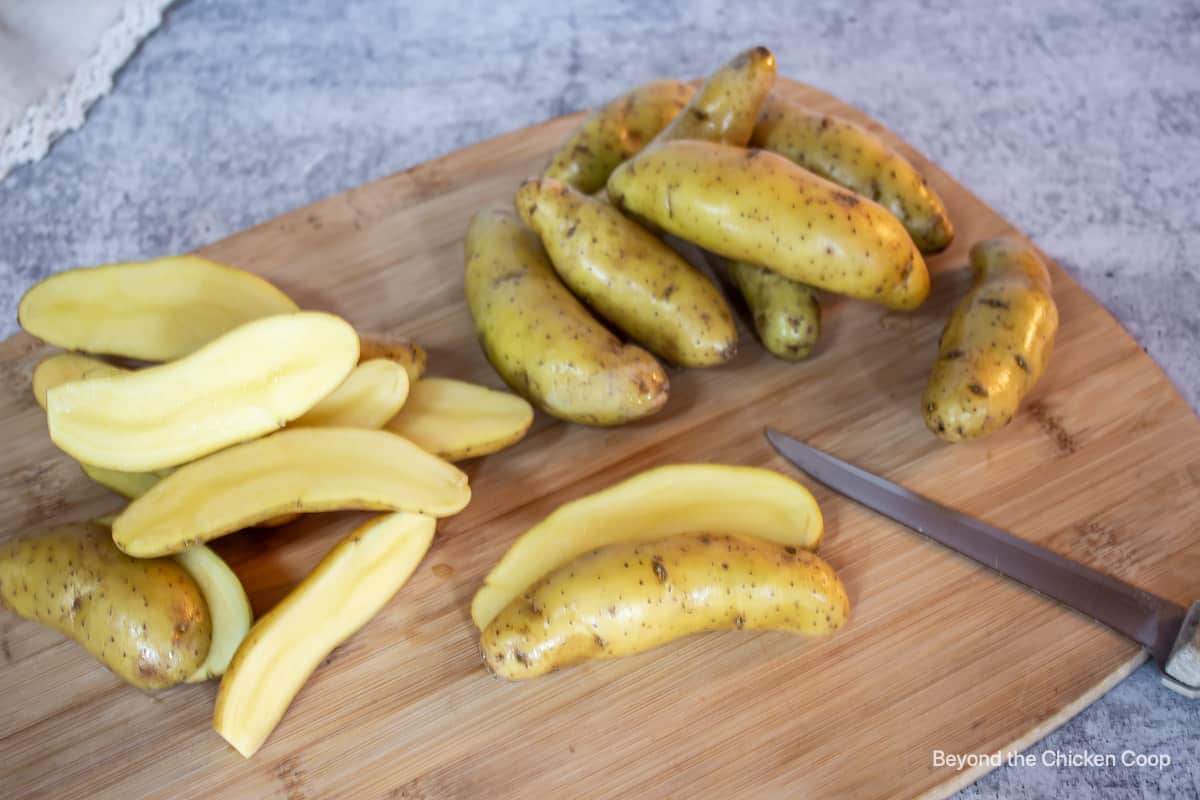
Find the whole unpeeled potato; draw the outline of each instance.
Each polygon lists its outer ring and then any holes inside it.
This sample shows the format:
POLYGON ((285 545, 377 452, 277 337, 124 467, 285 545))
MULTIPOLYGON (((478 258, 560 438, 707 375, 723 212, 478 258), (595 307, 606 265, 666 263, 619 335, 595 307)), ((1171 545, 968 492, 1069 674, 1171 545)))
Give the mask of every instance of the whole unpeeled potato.
POLYGON ((756 331, 765 348, 774 356, 787 360, 802 360, 810 354, 818 338, 820 329, 820 307, 816 291, 806 284, 791 280, 769 270, 746 262, 734 261, 729 263, 730 277, 745 299, 751 311, 756 331))
POLYGON ((609 658, 637 653, 693 633, 716 630, 777 630, 813 636, 828 635, 840 627, 849 615, 849 601, 841 581, 829 565, 813 553, 757 539, 713 534, 681 535, 651 543, 620 543, 594 550, 548 574, 513 601, 481 631, 481 648, 486 666, 497 675, 517 681, 586 660, 609 658))
POLYGON ((935 435, 949 442, 985 436, 1010 422, 1022 401, 1045 371, 1058 326, 1058 311, 1052 295, 1050 274, 1032 247, 1010 237, 978 242, 970 252, 974 284, 954 310, 942 334, 937 358, 924 395, 923 408, 926 424, 935 435))
POLYGON ((731 259, 760 265, 789 278, 829 291, 869 300, 900 310, 911 310, 925 301, 929 291, 929 276, 924 260, 900 222, 883 207, 815 175, 778 154, 698 141, 673 141, 653 146, 615 170, 608 182, 608 193, 615 206, 671 233, 731 259))
POLYGON ((509 206, 492 205, 475 214, 466 237, 466 295, 479 340, 489 361, 509 386, 548 413, 564 419, 592 425, 618 425, 653 414, 662 408, 668 397, 668 379, 661 365, 643 348, 624 344, 598 322, 571 294, 556 275, 536 234, 525 226, 509 206))
POLYGON ((897 151, 870 131, 848 120, 809 110, 772 93, 765 103, 751 139, 751 144, 783 155, 806 169, 873 200, 886 208, 901 221, 922 253, 938 252, 948 246, 953 238, 953 226, 942 200, 929 186, 914 166, 897 151))
POLYGON ((727 302, 714 283, 654 235, 601 199, 589 197, 552 178, 526 180, 516 195, 516 205, 524 221, 539 234, 556 272, 573 292, 591 308, 649 351, 678 366, 702 367, 723 363, 737 352, 737 330, 727 302))
POLYGON ((603 107, 589 114, 558 150, 544 173, 546 177, 558 179, 583 193, 590 194, 602 189, 610 173, 622 162, 637 153, 678 114, 695 92, 694 88, 682 81, 663 79, 643 84, 613 99, 603 107))
POLYGON ((114 544, 108 529, 98 524, 84 523, 57 527, 41 533, 19 537, 0 544, 0 600, 22 617, 45 624, 78 642, 122 679, 143 689, 160 689, 188 680, 206 660, 212 639, 212 620, 201 589, 183 567, 170 558, 136 559, 121 552, 114 544))
POLYGON ((762 105, 775 83, 777 68, 774 56, 768 48, 760 46, 743 51, 721 66, 694 95, 688 104, 649 144, 648 149, 665 142, 684 139, 701 140, 743 147, 749 142, 762 105))

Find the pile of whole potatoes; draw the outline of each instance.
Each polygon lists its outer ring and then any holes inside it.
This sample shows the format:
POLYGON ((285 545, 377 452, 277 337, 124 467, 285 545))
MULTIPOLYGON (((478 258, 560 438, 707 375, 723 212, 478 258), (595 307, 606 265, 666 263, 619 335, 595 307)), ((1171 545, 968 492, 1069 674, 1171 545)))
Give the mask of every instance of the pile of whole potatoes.
MULTIPOLYGON (((479 338, 490 363, 512 388, 555 417, 591 425, 619 425, 654 414, 666 404, 670 383, 659 359, 680 367, 705 367, 725 363, 737 352, 737 330, 729 304, 717 285, 660 238, 666 233, 725 259, 731 283, 742 293, 763 346, 779 359, 800 360, 810 355, 820 330, 819 289, 906 311, 919 307, 929 295, 930 277, 922 254, 940 251, 952 241, 953 226, 943 203, 910 162, 877 136, 851 121, 808 109, 773 94, 777 62, 769 49, 755 46, 722 65, 699 89, 676 80, 657 80, 635 88, 588 115, 557 152, 542 175, 523 182, 512 203, 491 204, 474 215, 466 239, 466 294, 479 338)), ((1008 422, 1044 367, 1058 323, 1048 273, 1031 247, 1015 240, 980 242, 971 253, 977 281, 951 318, 923 404, 927 425, 940 437, 954 441, 984 435, 1008 422)))

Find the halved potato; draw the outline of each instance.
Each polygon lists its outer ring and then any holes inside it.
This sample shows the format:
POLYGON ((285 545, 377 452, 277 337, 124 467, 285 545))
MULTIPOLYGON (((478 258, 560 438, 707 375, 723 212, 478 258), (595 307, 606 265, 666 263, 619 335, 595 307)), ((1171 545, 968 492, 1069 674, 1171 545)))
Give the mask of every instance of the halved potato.
POLYGON ((406 511, 440 517, 458 513, 470 500, 467 477, 452 465, 432 455, 402 437, 389 432, 346 428, 289 429, 251 442, 244 443, 183 466, 129 505, 113 526, 114 541, 124 552, 137 557, 171 554, 286 513, 305 513, 348 509, 406 511))
POLYGON ((48 419, 51 438, 64 451, 83 463, 124 471, 143 472, 179 465, 223 448, 276 430, 307 411, 343 381, 358 360, 358 338, 351 325, 332 315, 315 311, 275 316, 248 323, 178 361, 129 373, 62 384, 48 392, 48 419))
POLYGON ((60 353, 45 359, 36 366, 32 375, 32 388, 36 401, 44 411, 47 407, 47 393, 52 389, 62 384, 80 380, 124 374, 130 371, 95 358, 74 353, 60 353))
POLYGON ((73 269, 51 276, 28 290, 18 308, 19 323, 31 335, 65 349, 122 356, 150 361, 165 361, 180 358, 247 322, 264 317, 298 311, 296 304, 277 288, 257 275, 194 256, 173 256, 145 262, 118 263, 93 268, 73 269))
POLYGON ((356 529, 330 551, 314 570, 251 629, 220 684, 214 711, 214 729, 247 759, 258 751, 282 717, 297 692, 323 659, 380 611, 411 576, 429 548, 435 531, 435 519, 417 514, 397 513, 380 516, 356 529))
POLYGON ((402 365, 408 374, 410 384, 414 383, 424 375, 427 361, 427 353, 420 345, 408 339, 390 334, 368 333, 360 333, 360 362, 382 358, 394 361, 402 365))
POLYGON ((415 384, 403 409, 386 425, 387 429, 404 436, 426 450, 440 457, 453 461, 489 454, 509 446, 522 438, 532 423, 533 409, 527 401, 517 395, 466 382, 440 378, 425 378, 415 384))
POLYGON ((80 467, 87 476, 97 483, 131 500, 140 497, 172 471, 170 468, 148 472, 127 472, 81 463, 80 467))
POLYGON ((175 560, 191 575, 203 594, 212 620, 212 639, 206 660, 186 682, 193 683, 205 681, 223 676, 237 650, 249 631, 253 620, 253 614, 249 600, 238 577, 216 553, 206 546, 198 545, 174 556, 175 560))
POLYGON ((303 415, 289 424, 293 427, 346 427, 376 429, 381 428, 401 410, 409 393, 408 373, 400 363, 386 359, 373 359, 360 362, 340 385, 303 415))
POLYGON ((823 519, 817 502, 804 486, 777 472, 759 468, 710 464, 688 464, 659 467, 639 474, 602 491, 565 504, 519 537, 487 576, 472 602, 472 619, 481 630, 516 597, 544 575, 588 552, 613 544, 625 542, 651 542, 686 533, 717 532, 726 535, 754 537, 807 550, 815 550, 823 532, 823 519))

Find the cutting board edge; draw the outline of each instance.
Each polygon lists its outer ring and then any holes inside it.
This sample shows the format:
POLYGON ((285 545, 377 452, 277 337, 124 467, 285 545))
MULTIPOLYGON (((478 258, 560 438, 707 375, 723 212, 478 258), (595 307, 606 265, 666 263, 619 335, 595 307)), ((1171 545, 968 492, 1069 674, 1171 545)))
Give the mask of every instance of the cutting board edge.
MULTIPOLYGON (((1058 712, 1033 728, 1010 744, 997 751, 1004 758, 1010 753, 1024 752, 1068 722, 1106 694, 1145 663, 1149 659, 1145 649, 1138 648, 1134 654, 1102 680, 1065 706, 1058 712)), ((969 786, 995 770, 995 766, 986 762, 966 770, 918 795, 918 800, 942 800, 969 786)))

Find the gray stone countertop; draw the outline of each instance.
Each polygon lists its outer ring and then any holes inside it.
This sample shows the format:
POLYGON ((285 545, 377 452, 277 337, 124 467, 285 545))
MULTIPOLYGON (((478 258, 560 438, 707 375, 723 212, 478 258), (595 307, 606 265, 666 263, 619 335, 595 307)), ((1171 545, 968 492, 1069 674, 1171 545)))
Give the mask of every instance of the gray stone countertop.
MULTIPOLYGON (((1019 3, 739 2, 512 2, 395 4, 386 2, 184 0, 135 55, 82 129, 61 139, 42 162, 20 168, 0 183, 0 337, 16 332, 16 301, 34 281, 63 268, 187 251, 298 206, 508 131, 599 103, 629 86, 656 76, 701 76, 741 47, 762 43, 776 51, 782 74, 814 84, 867 111, 929 156, 1016 225, 1083 283, 1145 347, 1196 410, 1200 403, 1200 233, 1194 216, 1200 200, 1200 4, 1192 2, 1125 3, 1058 0, 1019 3)), ((1170 768, 1002 767, 963 792, 962 797, 1200 797, 1200 705, 1161 690, 1150 667, 1145 667, 1028 752, 1169 753, 1170 768)))

